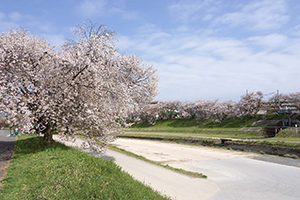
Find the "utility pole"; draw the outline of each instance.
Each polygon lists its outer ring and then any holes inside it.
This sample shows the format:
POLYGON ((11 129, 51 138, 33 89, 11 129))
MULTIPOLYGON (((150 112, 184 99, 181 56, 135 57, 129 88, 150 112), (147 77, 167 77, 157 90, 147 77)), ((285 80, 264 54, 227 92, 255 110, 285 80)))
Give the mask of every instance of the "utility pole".
POLYGON ((280 103, 279 94, 279 90, 277 90, 277 94, 278 102, 278 108, 280 111, 280 103))
MULTIPOLYGON (((281 108, 280 105, 280 99, 279 90, 277 90, 278 106, 278 107, 279 112, 281 108)), ((282 111, 282 124, 283 128, 285 126, 284 119, 284 115, 285 115, 282 111)))

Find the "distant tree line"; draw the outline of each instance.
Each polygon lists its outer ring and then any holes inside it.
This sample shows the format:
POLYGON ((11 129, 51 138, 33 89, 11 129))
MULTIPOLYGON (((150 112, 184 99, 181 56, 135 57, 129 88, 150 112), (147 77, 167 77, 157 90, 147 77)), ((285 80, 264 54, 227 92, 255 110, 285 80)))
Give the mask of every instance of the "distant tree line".
POLYGON ((225 119, 231 117, 238 117, 248 115, 255 117, 260 113, 265 114, 276 114, 280 109, 284 109, 285 105, 289 105, 289 108, 300 109, 300 92, 285 94, 275 94, 267 100, 264 100, 262 92, 258 91, 259 92, 252 92, 241 96, 239 102, 214 100, 204 100, 188 101, 184 102, 180 101, 163 101, 153 102, 144 106, 143 109, 131 113, 129 120, 135 122, 148 122, 152 124, 161 119, 184 118, 195 118, 198 120, 203 120, 210 119, 216 123, 220 122, 225 119))

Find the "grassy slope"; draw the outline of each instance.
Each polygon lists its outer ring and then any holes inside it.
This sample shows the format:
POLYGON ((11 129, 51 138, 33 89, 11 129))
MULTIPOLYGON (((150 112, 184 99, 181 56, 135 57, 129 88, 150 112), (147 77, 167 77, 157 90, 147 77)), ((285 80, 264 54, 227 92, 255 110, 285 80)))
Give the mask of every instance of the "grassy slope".
POLYGON ((174 128, 193 129, 204 129, 219 128, 223 129, 225 128, 234 129, 238 129, 244 127, 251 127, 253 122, 260 120, 280 119, 280 116, 274 115, 268 115, 266 116, 259 116, 255 117, 247 116, 237 117, 233 117, 225 119, 220 123, 215 123, 211 120, 207 120, 185 119, 174 119, 158 120, 155 125, 152 125, 148 123, 143 123, 135 124, 130 128, 143 129, 149 128, 154 129, 170 129, 174 128))
POLYGON ((146 123, 135 124, 131 127, 129 132, 139 132, 143 131, 152 132, 158 132, 181 133, 185 133, 196 134, 201 136, 216 137, 224 137, 243 138, 256 137, 261 135, 256 132, 246 132, 248 133, 237 131, 243 127, 250 126, 255 121, 261 119, 261 117, 256 118, 250 117, 242 117, 238 118, 236 117, 234 118, 227 119, 219 123, 214 123, 210 120, 200 121, 195 120, 197 119, 176 119, 158 120, 155 125, 153 125, 146 123))
POLYGON ((14 156, 11 160, 7 175, 2 181, 4 185, 0 192, 0 199, 79 199, 157 199, 165 199, 158 194, 153 192, 151 188, 145 186, 137 181, 133 180, 131 176, 124 172, 111 161, 106 161, 88 154, 70 148, 58 143, 52 144, 47 144, 42 141, 42 138, 29 136, 19 136, 16 146, 14 156))

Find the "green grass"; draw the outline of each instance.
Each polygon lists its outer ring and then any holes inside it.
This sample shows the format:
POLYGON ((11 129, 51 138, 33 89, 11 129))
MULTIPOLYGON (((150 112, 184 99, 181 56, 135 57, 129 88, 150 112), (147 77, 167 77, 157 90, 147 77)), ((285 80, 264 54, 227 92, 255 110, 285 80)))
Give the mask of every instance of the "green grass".
POLYGON ((4 186, 0 189, 0 199, 4 200, 31 199, 76 199, 80 200, 85 199, 166 199, 150 188, 135 180, 129 175, 121 171, 121 169, 111 161, 107 161, 65 146, 59 143, 50 144, 44 143, 42 138, 34 136, 19 136, 14 152, 16 152, 10 162, 7 175, 1 182, 4 186))
POLYGON ((135 153, 130 152, 112 145, 112 146, 109 147, 114 150, 125 154, 139 159, 156 165, 172 170, 189 176, 200 178, 207 178, 207 176, 202 174, 203 173, 199 173, 187 171, 182 169, 174 168, 168 165, 164 165, 158 162, 153 161, 146 158, 142 156, 134 154, 135 153))
POLYGON ((286 128, 286 129, 280 131, 277 136, 279 137, 288 138, 298 138, 295 136, 299 135, 297 136, 300 137, 300 128, 297 128, 297 133, 296 130, 290 128, 286 128))
POLYGON ((207 128, 205 129, 222 128, 234 128, 238 129, 244 127, 251 127, 253 122, 260 120, 271 120, 276 119, 280 120, 282 116, 276 115, 259 115, 255 117, 249 116, 233 117, 227 118, 221 121, 221 123, 216 123, 209 119, 208 120, 204 120, 192 118, 188 119, 185 118, 181 119, 173 119, 157 120, 155 125, 150 124, 145 122, 143 123, 134 124, 131 128, 144 129, 148 128, 155 129, 166 129, 171 128, 190 129, 207 128))

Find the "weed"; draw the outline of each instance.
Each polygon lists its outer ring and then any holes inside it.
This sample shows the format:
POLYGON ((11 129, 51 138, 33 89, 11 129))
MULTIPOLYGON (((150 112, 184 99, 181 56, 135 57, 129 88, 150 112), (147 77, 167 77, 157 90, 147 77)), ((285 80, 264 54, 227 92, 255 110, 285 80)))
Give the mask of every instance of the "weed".
POLYGON ((286 154, 283 156, 286 157, 294 159, 298 159, 300 158, 296 155, 286 154))

